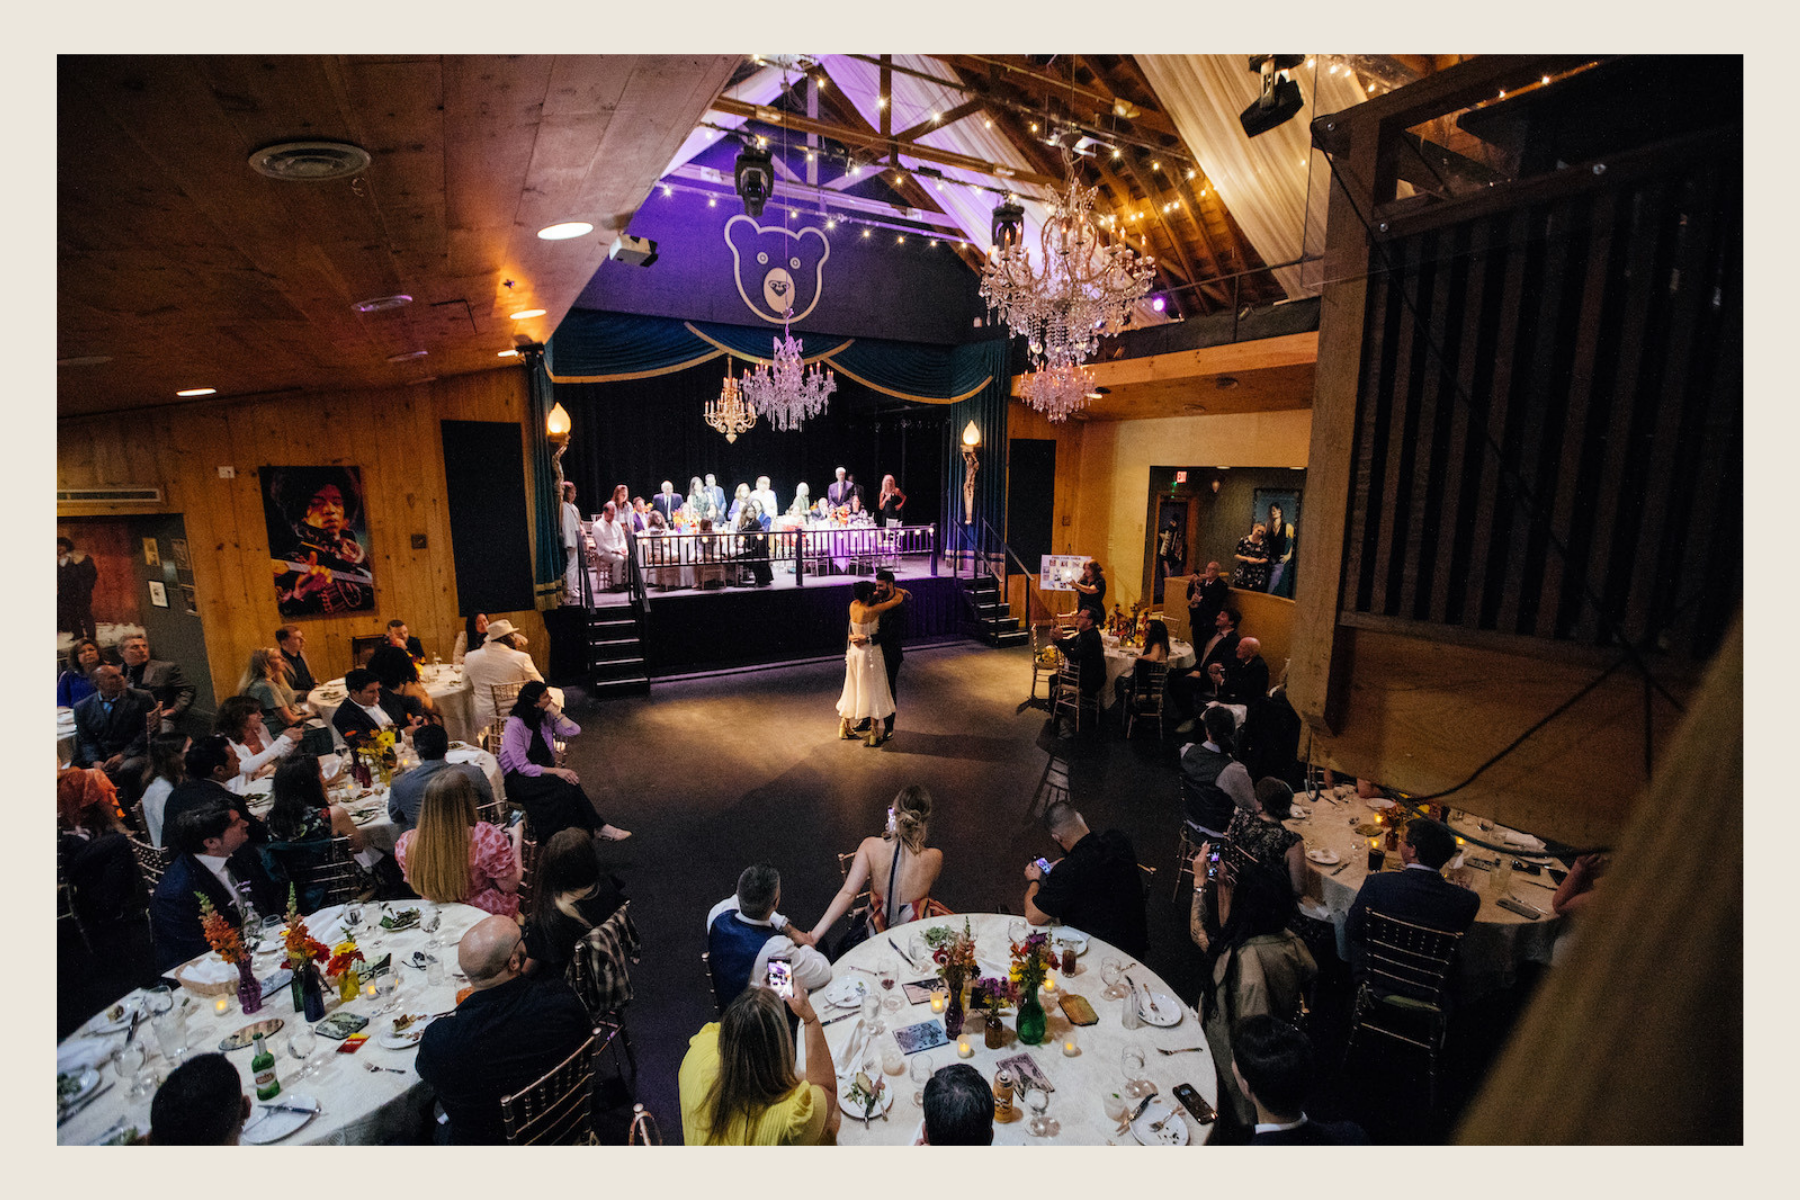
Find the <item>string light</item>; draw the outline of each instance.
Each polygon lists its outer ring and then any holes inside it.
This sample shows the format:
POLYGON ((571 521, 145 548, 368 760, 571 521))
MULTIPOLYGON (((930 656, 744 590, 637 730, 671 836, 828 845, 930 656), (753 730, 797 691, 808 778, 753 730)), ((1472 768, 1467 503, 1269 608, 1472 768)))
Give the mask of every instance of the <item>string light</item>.
POLYGON ((716 207, 716 198, 709 197, 708 202, 708 207, 716 207))
POLYGON ((664 196, 668 197, 673 195, 673 190, 669 185, 664 185, 662 189, 664 196))
POLYGON ((1030 130, 1034 133, 1038 132, 1039 127, 1037 123, 1033 122, 1030 126, 1030 130))
POLYGON ((993 123, 991 118, 985 118, 984 121, 984 128, 992 128, 993 123))
POLYGON ((1159 161, 1153 161, 1151 165, 1153 170, 1158 171, 1162 169, 1159 161))
POLYGON ((1194 179, 1196 174, 1195 170, 1189 167, 1186 171, 1186 178, 1190 180, 1194 179))
POLYGON ((896 244, 904 244, 906 239, 904 234, 900 234, 902 235, 898 235, 896 244))
POLYGON ((870 235, 869 231, 866 227, 862 232, 862 238, 867 239, 870 235))
POLYGON ((933 112, 930 119, 934 123, 941 121, 941 114, 937 112, 933 112))
POLYGON ((887 105, 887 97, 883 96, 878 96, 877 101, 877 108, 885 108, 887 105))
POLYGON ((935 248, 938 244, 938 240, 934 238, 929 241, 929 247, 935 248))

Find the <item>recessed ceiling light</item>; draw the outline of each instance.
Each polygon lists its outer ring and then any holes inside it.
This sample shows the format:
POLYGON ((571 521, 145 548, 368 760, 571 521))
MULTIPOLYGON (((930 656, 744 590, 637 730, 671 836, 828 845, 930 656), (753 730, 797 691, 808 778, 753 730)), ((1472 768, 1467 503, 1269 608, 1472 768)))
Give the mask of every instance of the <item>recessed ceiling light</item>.
POLYGON ((411 303, 413 299, 410 295, 398 294, 379 297, 355 303, 351 306, 354 311, 364 314, 397 309, 411 303))
POLYGON ((270 178, 287 181, 320 182, 357 175, 369 165, 372 156, 365 150, 350 143, 330 141, 293 141, 272 145, 253 152, 247 159, 251 168, 270 178))
POLYGON ((388 356, 387 361, 391 363, 395 363, 419 359, 427 356, 429 352, 423 348, 388 356))
POLYGON ((216 389, 209 387, 203 387, 178 391, 176 394, 178 397, 189 398, 216 394, 216 389))
POLYGON ((497 357, 504 358, 520 356, 518 349, 509 349, 498 352, 497 357))
POLYGON ((580 221, 571 221, 551 225, 539 230, 536 236, 543 240, 565 240, 580 237, 592 232, 594 227, 591 223, 580 221))
POLYGON ((544 316, 547 310, 539 309, 528 309, 517 312, 511 315, 511 319, 516 320, 520 320, 544 316))
POLYGON ((57 366, 95 366, 104 364, 112 361, 112 355, 91 355, 66 358, 57 360, 57 366))

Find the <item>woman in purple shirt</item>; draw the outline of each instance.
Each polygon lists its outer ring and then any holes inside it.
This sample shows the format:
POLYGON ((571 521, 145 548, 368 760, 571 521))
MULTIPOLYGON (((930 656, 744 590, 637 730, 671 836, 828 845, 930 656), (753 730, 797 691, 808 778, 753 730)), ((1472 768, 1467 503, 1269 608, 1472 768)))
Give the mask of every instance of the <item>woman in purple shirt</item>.
POLYGON ((575 772, 555 765, 554 739, 579 735, 581 728, 560 713, 543 682, 531 681, 522 686, 505 725, 499 756, 507 797, 525 808, 531 836, 541 844, 566 828, 579 828, 608 840, 624 840, 632 834, 603 821, 586 795, 575 772))

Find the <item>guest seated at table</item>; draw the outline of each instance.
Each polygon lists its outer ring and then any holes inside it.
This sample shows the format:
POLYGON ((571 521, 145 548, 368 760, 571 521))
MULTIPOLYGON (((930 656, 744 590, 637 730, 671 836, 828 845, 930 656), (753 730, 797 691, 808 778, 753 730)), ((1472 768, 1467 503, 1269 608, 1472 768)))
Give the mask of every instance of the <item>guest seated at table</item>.
POLYGON ((707 915, 708 961, 716 1000, 721 1007, 728 1006, 746 986, 763 983, 770 960, 788 961, 797 990, 813 990, 828 985, 833 977, 832 966, 816 948, 814 935, 794 928, 777 910, 780 897, 780 875, 772 865, 760 862, 741 872, 735 894, 713 906, 707 915))
POLYGON ((1303 941, 1287 927, 1296 907, 1286 876, 1252 863, 1234 877, 1226 863, 1218 889, 1219 911, 1209 915, 1205 877, 1210 844, 1194 859, 1196 885, 1190 912, 1190 934, 1205 956, 1200 1009, 1204 1032, 1219 1075, 1218 1089, 1221 1130, 1229 1140, 1247 1140, 1257 1114, 1224 1069, 1231 1060, 1231 1034, 1236 1022, 1255 1015, 1296 1016, 1317 972, 1317 965, 1303 941))
POLYGON ((726 1005, 720 1021, 708 1023, 692 1038, 678 1074, 684 1143, 688 1145, 834 1145, 841 1119, 834 1065, 822 1027, 803 987, 785 1000, 761 986, 745 989, 726 1005), (802 1080, 793 1072, 796 1055, 787 1012, 798 1016, 805 1040, 806 1074, 802 1080))
POLYGON ((420 758, 420 765, 394 777, 389 790, 388 813, 395 826, 402 831, 416 827, 427 784, 441 773, 458 773, 467 778, 476 791, 478 810, 485 812, 494 800, 490 783, 480 767, 471 763, 450 763, 447 758, 450 737, 441 725, 425 725, 414 732, 413 745, 420 758))
POLYGON ((57 783, 58 848, 61 877, 71 886, 77 915, 96 924, 118 920, 124 916, 138 894, 138 877, 115 787, 103 772, 97 769, 71 769, 60 772, 57 783))
POLYGON ((1595 887, 1610 867, 1610 854, 1591 853, 1578 856, 1571 865, 1567 875, 1552 898, 1553 911, 1561 918, 1583 910, 1591 904, 1596 894, 1595 887))
POLYGON ((272 786, 273 803, 265 818, 272 840, 285 843, 323 842, 335 837, 347 837, 353 852, 363 851, 366 846, 365 836, 342 806, 330 803, 318 757, 300 753, 282 763, 275 773, 272 786))
POLYGON ((471 992, 450 1016, 431 1023, 422 1037, 414 1066, 419 1076, 435 1093, 448 1119, 447 1133, 440 1132, 440 1140, 459 1145, 503 1144, 506 1138, 500 1098, 520 1093, 574 1053, 593 1034, 593 1023, 574 991, 560 978, 530 979, 523 972, 526 956, 522 934, 513 918, 497 915, 480 921, 466 933, 457 948, 457 965, 470 981, 471 992))
POLYGON ((260 706, 266 728, 271 736, 278 736, 285 730, 302 724, 311 711, 296 696, 290 684, 287 660, 276 647, 262 647, 251 652, 246 670, 239 683, 238 692, 255 698, 260 706))
POLYGON ((597 519, 591 523, 591 531, 599 564, 608 571, 609 591, 619 591, 630 585, 627 567, 628 543, 625 526, 619 518, 615 505, 609 501, 597 519))
POLYGON ((1360 978, 1364 972, 1368 911, 1372 910, 1401 921, 1453 933, 1464 933, 1473 923, 1482 902, 1478 893, 1445 880, 1438 872, 1455 854, 1455 837, 1444 824, 1418 817, 1409 823, 1399 852, 1404 869, 1374 873, 1365 879, 1351 906, 1345 926, 1350 946, 1352 971, 1360 978))
POLYGON ((1146 687, 1146 679, 1150 673, 1145 669, 1148 664, 1167 664, 1170 653, 1170 640, 1166 624, 1160 620, 1151 620, 1146 623, 1143 645, 1131 672, 1115 680, 1115 698, 1122 714, 1129 711, 1135 695, 1146 687))
POLYGON ((93 639, 83 638, 75 641, 71 647, 64 670, 59 673, 57 683, 57 707, 72 708, 85 698, 96 693, 96 689, 88 675, 102 662, 100 646, 93 639))
POLYGON ((242 807, 243 802, 227 785, 240 775, 235 746, 221 734, 192 740, 184 757, 184 779, 173 787, 163 806, 158 846, 165 846, 182 812, 204 807, 224 805, 242 807))
POLYGON ((572 770, 555 765, 554 740, 580 735, 580 727, 562 715, 544 683, 535 680, 522 686, 505 725, 499 757, 507 798, 525 809, 532 836, 541 843, 567 827, 581 828, 606 840, 621 841, 632 835, 602 819, 581 787, 578 775, 572 770))
POLYGON ((140 803, 144 827, 152 846, 161 846, 166 804, 174 788, 186 780, 185 756, 193 740, 184 734, 168 734, 152 738, 144 788, 140 803))
POLYGON ((1367 1145, 1369 1140, 1361 1127, 1351 1122, 1322 1122, 1309 1120, 1302 1107, 1306 1096, 1318 1078, 1311 1041, 1299 1028, 1268 1014, 1243 1018, 1233 1030, 1231 1073, 1238 1090, 1254 1107, 1256 1124, 1250 1145, 1367 1145))
MULTIPOLYGON (((1105 649, 1097 628, 1098 619, 1093 609, 1084 606, 1076 611, 1076 632, 1068 637, 1057 640, 1054 644, 1078 668, 1080 693, 1084 697, 1097 697, 1105 683, 1105 649)), ((1059 678, 1052 688, 1061 687, 1059 678)))
POLYGON ((346 699, 333 714, 332 723, 347 743, 363 738, 387 728, 394 728, 397 738, 407 729, 416 729, 424 723, 416 708, 409 709, 405 699, 383 688, 374 673, 365 668, 354 668, 345 675, 346 699))
POLYGON ((243 919, 238 888, 245 888, 259 911, 273 915, 285 909, 286 897, 263 868, 259 857, 251 848, 251 824, 240 807, 242 801, 227 794, 230 804, 207 804, 170 815, 168 832, 179 854, 169 866, 150 900, 150 924, 158 971, 167 974, 182 963, 209 952, 210 947, 202 931, 199 898, 202 893, 233 928, 241 927, 243 919))
POLYGON ((425 658, 422 645, 419 639, 411 634, 405 621, 395 617, 388 622, 385 632, 389 645, 402 649, 417 663, 423 664, 425 658))
POLYGON ((993 1144, 995 1103, 992 1087, 981 1073, 967 1063, 956 1063, 936 1070, 925 1085, 923 1097, 923 1129, 918 1145, 947 1146, 985 1146, 993 1144))
POLYGON ((442 723, 442 716, 421 680, 417 664, 403 648, 391 644, 378 647, 370 657, 366 669, 375 675, 382 688, 382 705, 400 722, 402 713, 409 719, 415 715, 433 723, 442 723), (393 711, 398 706, 400 713, 393 711))
POLYGON ((239 773, 226 783, 229 790, 241 796, 253 780, 273 772, 279 761, 293 750, 300 740, 304 729, 298 726, 286 730, 278 737, 269 737, 264 724, 260 701, 247 695, 231 696, 221 703, 214 722, 214 732, 229 739, 237 755, 239 773))
POLYGON ((1288 699, 1285 684, 1275 688, 1268 700, 1248 706, 1246 716, 1236 741, 1236 751, 1253 778, 1260 780, 1271 777, 1279 778, 1295 789, 1304 785, 1305 767, 1298 757, 1302 727, 1301 720, 1288 699))
MULTIPOLYGON (((785 515, 793 517, 805 518, 812 511, 814 502, 810 492, 809 484, 803 481, 797 484, 795 497, 787 509, 785 515)), ((764 514, 771 517, 774 513, 764 514)))
POLYGON ((540 847, 534 870, 533 911, 525 932, 528 956, 527 973, 563 977, 572 960, 577 946, 594 928, 602 924, 626 902, 621 882, 601 864, 594 839, 578 829, 564 829, 540 847))
POLYGON ((132 634, 121 640, 120 651, 127 682, 133 688, 149 692, 159 702, 161 717, 160 733, 172 733, 197 696, 197 688, 186 679, 178 663, 152 659, 148 640, 143 634, 132 634))
POLYGON ((466 903, 495 914, 515 917, 519 910, 518 888, 523 874, 518 850, 522 827, 514 825, 512 835, 478 818, 475 789, 465 776, 448 772, 438 774, 427 786, 417 828, 406 831, 397 841, 394 855, 408 883, 421 897, 439 903, 466 903))
POLYGON ((1251 859, 1287 879, 1296 898, 1304 891, 1307 872, 1303 837, 1282 824, 1290 817, 1294 795, 1292 789, 1280 779, 1264 778, 1255 784, 1256 810, 1236 809, 1227 833, 1230 842, 1251 859))
POLYGON ((861 840, 842 887, 810 934, 815 945, 822 940, 865 888, 870 892, 870 909, 865 919, 870 932, 881 933, 891 925, 948 914, 950 910, 928 897, 943 867, 943 851, 925 846, 933 800, 928 790, 918 784, 903 788, 887 809, 885 834, 861 840))
POLYGON ((739 483, 736 488, 726 512, 727 519, 736 527, 749 501, 750 489, 747 483, 739 483))
POLYGON ((471 649, 465 658, 464 669, 472 690, 472 709, 477 727, 482 728, 506 713, 495 711, 493 687, 543 680, 531 656, 523 650, 527 640, 509 621, 502 619, 490 623, 484 640, 478 649, 471 649))
POLYGON ((1253 792, 1240 804, 1226 789, 1220 778, 1234 764, 1231 754, 1237 719, 1227 707, 1212 707, 1204 714, 1205 740, 1188 746, 1181 756, 1179 768, 1183 818, 1190 827, 1202 835, 1217 839, 1224 838, 1239 807, 1252 807, 1253 792))
POLYGON ((1228 607, 1220 610, 1215 618, 1213 632, 1203 645, 1201 629, 1192 631, 1198 659, 1195 669, 1172 675, 1170 681, 1171 696, 1182 711, 1191 715, 1176 728, 1178 733, 1190 732, 1197 715, 1207 702, 1215 698, 1217 683, 1212 676, 1211 667, 1216 664, 1222 667, 1236 661, 1236 647, 1240 637, 1238 628, 1241 618, 1236 609, 1228 607))
POLYGON ((75 704, 76 750, 71 765, 81 768, 100 767, 130 804, 135 800, 147 761, 148 745, 153 723, 159 723, 159 705, 150 693, 129 688, 120 668, 103 662, 91 674, 96 693, 75 704))
POLYGON ((1270 676, 1267 664, 1260 654, 1260 640, 1246 636, 1239 639, 1234 652, 1235 658, 1229 663, 1213 662, 1208 669, 1219 703, 1256 706, 1267 700, 1270 676))
POLYGON ((236 1066, 221 1053, 209 1052, 189 1056, 172 1070, 157 1091, 150 1106, 148 1144, 160 1146, 236 1146, 253 1107, 236 1066))
POLYGON ((463 666, 467 652, 480 648, 484 641, 490 623, 486 614, 478 612, 466 618, 465 629, 458 633, 453 649, 453 664, 458 667, 463 666))
POLYGON ((301 625, 287 624, 278 628, 275 634, 276 644, 288 666, 291 687, 297 696, 304 698, 318 685, 304 654, 306 638, 301 625))
POLYGON ((1146 953, 1148 942, 1144 897, 1135 851, 1125 834, 1115 829, 1093 835, 1081 814, 1066 800, 1050 804, 1044 818, 1050 837, 1064 852, 1064 857, 1052 863, 1048 875, 1033 862, 1025 866, 1026 890, 1022 909, 1032 926, 1046 926, 1052 919, 1106 941, 1137 958, 1146 953))

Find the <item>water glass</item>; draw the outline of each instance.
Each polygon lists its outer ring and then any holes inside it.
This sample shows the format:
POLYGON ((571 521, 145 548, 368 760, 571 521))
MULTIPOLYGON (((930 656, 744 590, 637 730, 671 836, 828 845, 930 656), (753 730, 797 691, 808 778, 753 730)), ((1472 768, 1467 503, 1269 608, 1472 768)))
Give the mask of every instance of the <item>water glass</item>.
POLYGON ((1495 897, 1505 897, 1509 891, 1514 871, 1513 859, 1505 853, 1500 853, 1499 858, 1499 865, 1492 870, 1494 893, 1495 897))
POLYGON ((896 1046, 884 1049, 881 1060, 881 1066, 884 1073, 890 1075, 900 1075, 905 1069, 904 1055, 896 1046))
POLYGON ((1025 1104, 1033 1115, 1028 1125, 1028 1130, 1033 1137, 1052 1137, 1057 1130, 1056 1123, 1047 1118, 1046 1113, 1049 1100, 1049 1093, 1041 1087, 1031 1087, 1024 1095, 1025 1104))
POLYGON ((1015 918, 1008 923, 1008 935, 1011 943, 1017 945, 1024 941, 1029 931, 1029 924, 1021 918, 1015 918))
POLYGON ((909 1076, 916 1086, 914 1097, 914 1104, 922 1108, 923 1104, 923 1089, 935 1072, 935 1065, 930 1055, 925 1052, 914 1055, 908 1069, 909 1076))
POLYGON ((261 923, 259 953, 272 953, 281 949, 286 926, 285 918, 274 916, 266 916, 261 923))
POLYGON ((187 1011, 183 1005, 173 1005, 169 1010, 153 1016, 151 1024, 163 1057, 172 1064, 178 1064, 184 1057, 188 1049, 187 1011))
POLYGON ((1142 1050, 1128 1045, 1121 1053, 1120 1061, 1125 1080, 1124 1093, 1132 1099, 1141 1099, 1153 1090, 1153 1086, 1146 1080, 1142 1078, 1145 1067, 1145 1056, 1142 1050))
POLYGON ((1106 1116, 1116 1124, 1122 1124, 1130 1108, 1121 1092, 1109 1091, 1102 1094, 1102 1104, 1106 1116))
POLYGON ((1119 999, 1123 994, 1121 989, 1122 971, 1122 963, 1116 958, 1108 958, 1103 961, 1101 971, 1102 982, 1106 985, 1103 994, 1107 999, 1119 999))
POLYGON ((861 1009, 862 1021, 866 1029, 872 1034, 878 1034, 884 1031, 885 1027, 880 1018, 882 1007, 881 999, 871 993, 863 999, 861 1009))
POLYGON ((121 1046, 116 1055, 114 1062, 116 1073, 121 1080, 134 1083, 142 1072, 148 1056, 144 1043, 134 1038, 121 1046))
POLYGON ((146 990, 144 994, 148 1013, 153 1018, 170 1012, 174 1006, 174 997, 169 985, 160 984, 146 990))
POLYGON ((400 984, 397 968, 390 968, 375 979, 378 997, 384 1002, 377 1011, 383 1013, 392 1011, 398 1004, 398 996, 400 984))
POLYGON ((882 1007, 889 1013, 897 1013, 901 1006, 901 998, 894 991, 897 981, 897 969, 894 963, 890 960, 883 963, 878 975, 878 982, 886 994, 882 1007))
POLYGON ((442 921, 441 913, 434 905, 425 913, 420 927, 429 935, 427 944, 429 949, 435 949, 440 947, 442 943, 439 935, 442 921))
POLYGON ((357 931, 364 919, 365 913, 362 902, 353 900, 345 905, 343 919, 347 934, 353 939, 356 937, 357 931))
POLYGON ((317 1045, 317 1038, 311 1026, 302 1020, 298 1020, 293 1024, 287 1045, 287 1053, 300 1064, 299 1068, 290 1075, 290 1082, 305 1078, 313 1073, 316 1068, 309 1061, 317 1045))
POLYGON ((445 968, 441 957, 434 955, 430 955, 426 968, 426 981, 428 986, 435 987, 440 987, 445 985, 447 981, 445 968))

